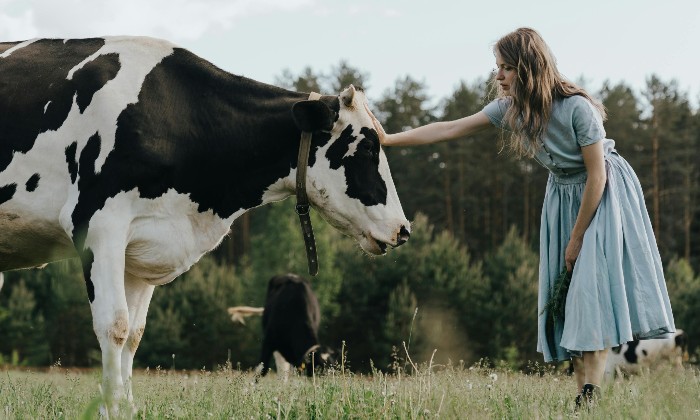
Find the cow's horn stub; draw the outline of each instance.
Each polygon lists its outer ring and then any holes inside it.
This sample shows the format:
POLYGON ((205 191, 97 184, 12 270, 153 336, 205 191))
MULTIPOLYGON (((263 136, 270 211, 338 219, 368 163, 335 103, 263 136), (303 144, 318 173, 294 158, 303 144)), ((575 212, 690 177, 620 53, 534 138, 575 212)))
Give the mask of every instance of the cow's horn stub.
POLYGON ((346 107, 351 107, 356 89, 355 88, 352 84, 350 86, 343 91, 340 95, 340 97, 343 103, 346 107))

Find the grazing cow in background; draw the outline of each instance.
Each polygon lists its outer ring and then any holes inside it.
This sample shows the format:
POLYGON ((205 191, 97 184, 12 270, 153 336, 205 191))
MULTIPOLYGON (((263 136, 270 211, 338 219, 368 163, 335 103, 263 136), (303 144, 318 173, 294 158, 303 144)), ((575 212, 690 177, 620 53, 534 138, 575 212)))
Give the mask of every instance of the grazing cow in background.
POLYGON ((309 100, 309 94, 281 89, 226 72, 186 50, 162 40, 143 37, 110 37, 85 39, 38 39, 0 44, 0 271, 32 267, 65 258, 80 257, 96 335, 102 351, 103 391, 109 409, 115 411, 120 400, 132 401, 131 384, 133 358, 144 331, 147 311, 155 286, 171 282, 221 242, 235 219, 252 208, 293 195, 296 190, 297 159, 302 131, 313 133, 305 183, 310 203, 329 223, 358 241, 362 249, 371 254, 384 254, 388 246, 399 246, 409 238, 409 224, 403 213, 363 92, 351 86, 338 95, 309 100))
POLYGON ((298 368, 304 368, 308 376, 313 375, 315 370, 320 370, 335 363, 335 351, 319 344, 318 331, 320 320, 320 308, 316 297, 306 279, 294 274, 274 276, 269 281, 264 309, 244 306, 228 308, 234 322, 243 322, 243 317, 262 314, 263 340, 260 361, 261 369, 260 373, 263 377, 269 369, 270 358, 274 355, 278 373, 287 373, 290 364, 298 368))
POLYGON ((606 362, 605 374, 608 378, 612 378, 615 374, 620 375, 623 373, 638 373, 644 370, 649 370, 654 367, 658 366, 662 363, 667 363, 678 368, 682 368, 682 362, 687 360, 688 356, 687 349, 687 335, 680 329, 666 337, 658 339, 635 340, 614 348, 609 351, 606 362))

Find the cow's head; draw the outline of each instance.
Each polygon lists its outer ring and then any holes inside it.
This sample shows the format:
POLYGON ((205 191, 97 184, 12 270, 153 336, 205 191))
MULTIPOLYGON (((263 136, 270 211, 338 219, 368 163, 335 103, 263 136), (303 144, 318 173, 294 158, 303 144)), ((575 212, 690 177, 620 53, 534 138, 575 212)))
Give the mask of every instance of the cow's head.
POLYGON ((328 346, 320 345, 315 348, 306 355, 300 370, 310 377, 317 374, 326 372, 329 369, 339 365, 338 356, 340 352, 328 346))
POLYGON ((307 191, 310 201, 328 222, 344 233, 356 239, 364 251, 373 254, 384 254, 388 246, 398 246, 406 242, 410 235, 410 226, 404 214, 395 188, 386 157, 381 147, 369 113, 364 93, 351 85, 337 97, 337 102, 329 106, 327 101, 301 101, 293 105, 294 119, 301 130, 314 132, 307 176, 307 191))

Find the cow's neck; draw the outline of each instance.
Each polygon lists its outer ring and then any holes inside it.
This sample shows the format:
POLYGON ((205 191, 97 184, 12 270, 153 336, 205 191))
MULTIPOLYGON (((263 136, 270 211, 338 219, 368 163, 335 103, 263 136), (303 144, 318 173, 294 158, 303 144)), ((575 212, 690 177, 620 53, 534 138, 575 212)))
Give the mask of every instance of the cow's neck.
MULTIPOLYGON (((223 218, 234 217, 249 209, 285 198, 294 192, 294 179, 289 180, 291 169, 295 167, 301 132, 293 121, 291 107, 297 101, 306 99, 308 94, 295 92, 272 86, 214 69, 206 69, 206 73, 194 75, 203 79, 203 83, 199 83, 198 97, 203 98, 205 106, 189 108, 189 117, 194 128, 185 134, 194 138, 189 139, 200 155, 188 156, 190 162, 185 164, 196 171, 201 184, 190 187, 201 192, 201 200, 194 194, 193 198, 199 202, 201 211, 210 209, 223 218)), ((198 66, 192 71, 200 71, 202 67, 198 66)))

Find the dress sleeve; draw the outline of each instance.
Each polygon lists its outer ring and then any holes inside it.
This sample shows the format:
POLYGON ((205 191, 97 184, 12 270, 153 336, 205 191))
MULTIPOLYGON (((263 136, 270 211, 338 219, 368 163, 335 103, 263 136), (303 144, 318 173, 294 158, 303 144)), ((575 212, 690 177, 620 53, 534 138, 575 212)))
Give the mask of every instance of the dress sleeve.
POLYGON ((487 115, 491 123, 495 126, 499 128, 508 128, 503 125, 503 118, 510 104, 509 98, 497 98, 485 106, 482 111, 487 115))
POLYGON ((593 105, 590 101, 583 97, 579 97, 580 99, 576 101, 573 111, 572 119, 578 145, 582 147, 593 144, 605 138, 606 134, 603 124, 602 117, 600 113, 593 105))

